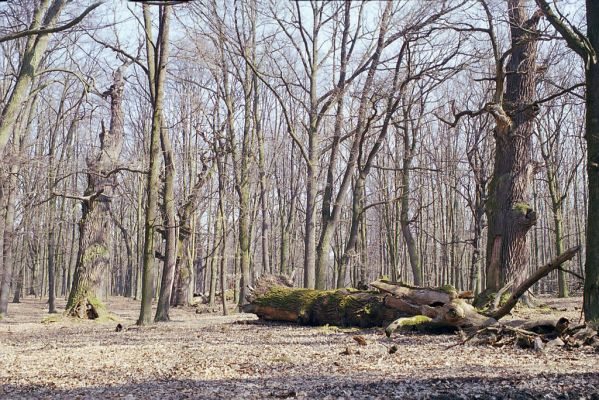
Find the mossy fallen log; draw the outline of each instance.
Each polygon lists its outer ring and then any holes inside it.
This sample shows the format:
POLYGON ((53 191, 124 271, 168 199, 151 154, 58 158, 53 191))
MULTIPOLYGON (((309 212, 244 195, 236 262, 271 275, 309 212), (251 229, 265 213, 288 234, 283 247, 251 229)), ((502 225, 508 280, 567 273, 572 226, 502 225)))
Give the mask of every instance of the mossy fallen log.
POLYGON ((294 322, 307 325, 326 325, 369 327, 382 325, 400 317, 403 313, 399 310, 385 306, 385 295, 379 293, 344 289, 340 290, 322 291, 310 289, 296 289, 280 286, 274 286, 244 307, 244 311, 256 314, 261 318, 267 320, 294 322))
POLYGON ((347 289, 324 291, 309 289, 294 289, 289 281, 282 277, 266 276, 259 280, 255 288, 249 288, 248 303, 244 308, 245 312, 254 313, 264 320, 284 321, 310 325, 329 325, 368 327, 379 326, 388 326, 386 331, 389 336, 394 330, 405 325, 428 325, 434 330, 440 327, 448 327, 473 332, 495 324, 513 308, 518 300, 533 284, 576 254, 581 247, 577 246, 568 250, 535 272, 514 289, 501 308, 481 312, 464 300, 473 297, 471 292, 460 292, 448 285, 439 288, 415 287, 395 282, 378 280, 369 285, 378 291, 370 291, 347 289), (412 318, 420 315, 426 318, 412 318))
POLYGON ((244 311, 256 314, 262 319, 268 320, 292 322, 308 325, 330 325, 363 327, 386 326, 400 318, 406 318, 422 315, 428 317, 418 320, 424 324, 439 325, 464 329, 483 326, 484 323, 493 323, 488 318, 477 313, 472 306, 464 301, 462 297, 469 297, 470 293, 459 293, 453 288, 448 286, 440 288, 421 288, 384 281, 377 281, 370 284, 379 291, 361 291, 350 289, 323 291, 308 289, 294 289, 276 277, 268 276, 261 279, 256 287, 251 289, 244 311))

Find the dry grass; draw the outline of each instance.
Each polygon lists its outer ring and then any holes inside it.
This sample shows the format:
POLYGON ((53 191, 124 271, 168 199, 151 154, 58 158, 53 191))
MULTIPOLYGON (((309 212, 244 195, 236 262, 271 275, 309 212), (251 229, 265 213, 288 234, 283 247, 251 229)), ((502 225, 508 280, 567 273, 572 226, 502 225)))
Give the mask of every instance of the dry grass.
MULTIPOLYGON (((253 315, 241 314, 225 317, 212 314, 197 315, 193 309, 173 309, 173 322, 139 329, 134 324, 139 308, 139 302, 121 298, 110 298, 109 307, 120 319, 126 330, 115 333, 116 323, 75 322, 68 320, 44 324, 40 322, 47 315, 42 300, 27 298, 21 305, 10 304, 11 316, 0 323, 0 399, 40 398, 85 399, 128 399, 301 398, 354 399, 361 398, 436 399, 505 398, 527 399, 548 398, 592 398, 591 393, 599 393, 599 375, 598 356, 588 349, 573 351, 557 350, 544 354, 521 349, 472 346, 447 347, 458 340, 455 335, 430 336, 412 333, 397 335, 391 340, 385 338, 381 330, 362 330, 302 327, 258 322, 253 315), (351 337, 361 334, 369 343, 360 347, 351 337), (400 350, 388 355, 388 347, 395 343, 400 350), (351 355, 343 355, 349 345, 351 355)), ((559 314, 577 319, 580 297, 566 302, 558 301, 559 314)), ((521 315, 547 317, 545 309, 537 312, 521 311, 521 315)))

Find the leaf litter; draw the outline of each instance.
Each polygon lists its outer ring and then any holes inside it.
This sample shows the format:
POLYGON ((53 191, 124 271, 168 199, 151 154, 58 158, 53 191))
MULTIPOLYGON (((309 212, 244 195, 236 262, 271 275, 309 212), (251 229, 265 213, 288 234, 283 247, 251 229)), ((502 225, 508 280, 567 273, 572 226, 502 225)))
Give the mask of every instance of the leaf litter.
MULTIPOLYGON (((332 327, 307 327, 259 321, 252 314, 236 314, 225 316, 195 312, 195 308, 171 309, 172 322, 143 327, 134 326, 140 302, 117 297, 108 299, 108 306, 120 320, 113 322, 79 322, 62 318, 50 323, 41 323, 47 312, 41 300, 28 298, 21 304, 11 304, 11 316, 0 322, 0 399, 220 399, 264 399, 268 398, 329 399, 571 399, 599 399, 599 355, 589 346, 569 351, 557 345, 540 353, 509 346, 498 347, 469 344, 454 346, 461 338, 457 335, 430 335, 413 332, 399 333, 388 339, 382 329, 361 330, 332 327)), ((575 321, 579 316, 580 297, 565 301, 556 299, 553 312, 575 321)), ((513 318, 547 317, 548 309, 516 311, 513 318)))

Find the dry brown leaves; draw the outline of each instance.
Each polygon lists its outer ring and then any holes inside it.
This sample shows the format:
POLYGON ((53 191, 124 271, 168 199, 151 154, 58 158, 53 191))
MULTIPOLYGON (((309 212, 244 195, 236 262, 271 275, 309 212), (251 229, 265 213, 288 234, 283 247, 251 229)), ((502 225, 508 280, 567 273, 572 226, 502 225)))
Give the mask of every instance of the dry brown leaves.
POLYGON ((303 327, 255 321, 255 316, 242 314, 227 317, 195 314, 194 310, 173 310, 173 322, 141 328, 133 326, 139 307, 139 302, 114 298, 108 306, 121 317, 122 331, 116 332, 117 323, 72 322, 38 323, 45 315, 43 301, 27 299, 25 304, 11 306, 10 311, 17 316, 0 322, 0 399, 41 398, 82 399, 192 399, 237 398, 252 399, 275 398, 315 398, 334 399, 389 398, 406 399, 429 398, 445 399, 496 398, 588 398, 599 391, 599 370, 597 353, 583 349, 569 352, 561 349, 544 353, 505 347, 500 349, 489 346, 462 346, 446 349, 459 339, 454 335, 429 336, 410 332, 387 339, 382 330, 356 330, 331 327, 303 327), (367 345, 361 347, 355 337, 361 337, 367 345))

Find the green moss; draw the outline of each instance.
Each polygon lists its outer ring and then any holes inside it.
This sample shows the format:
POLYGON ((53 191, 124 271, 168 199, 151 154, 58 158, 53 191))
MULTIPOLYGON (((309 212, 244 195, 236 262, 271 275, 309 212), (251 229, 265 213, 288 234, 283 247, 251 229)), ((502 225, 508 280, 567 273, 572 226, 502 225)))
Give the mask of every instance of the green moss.
POLYGON ((190 276, 190 272, 186 265, 181 265, 180 272, 179 271, 180 277, 180 278, 182 281, 186 281, 190 276))
POLYGON ((92 306, 98 315, 98 317, 100 317, 107 313, 106 307, 105 306, 97 297, 89 295, 87 298, 88 303, 92 306))
POLYGON ((95 259, 100 258, 105 258, 109 256, 109 250, 105 245, 101 244, 95 244, 88 247, 84 253, 82 260, 84 264, 88 264, 92 263, 95 259))
POLYGON ((387 337, 390 337, 393 332, 398 329, 405 328, 413 329, 418 328, 422 326, 429 325, 433 320, 427 316, 421 315, 411 317, 407 318, 400 318, 396 320, 389 324, 385 330, 387 337))
POLYGON ((233 289, 229 289, 225 291, 225 299, 228 301, 233 301, 234 299, 234 291, 233 289))
POLYGON ((448 294, 457 293, 457 292, 456 288, 453 285, 447 284, 438 288, 439 290, 448 294))
POLYGON ((403 318, 403 321, 398 325, 401 327, 420 325, 421 324, 431 322, 432 320, 431 318, 423 315, 418 315, 413 317, 407 318, 403 318))
POLYGON ((271 362, 279 363, 283 363, 288 364, 293 362, 293 361, 289 356, 285 354, 280 354, 282 355, 277 355, 271 358, 271 362))
POLYGON ((350 295, 342 296, 340 294, 339 304, 340 312, 341 310, 344 312, 348 309, 357 304, 357 299, 354 297, 350 295))
POLYGON ((525 215, 532 209, 531 205, 525 202, 517 202, 513 205, 512 209, 520 214, 525 215))
POLYGON ((328 324, 324 324, 326 325, 319 326, 317 329, 319 332, 327 334, 335 333, 339 332, 339 328, 336 326, 332 326, 328 324))
MULTIPOLYGON (((512 294, 509 290, 502 294, 499 302, 499 306, 502 306, 507 303, 510 298, 512 294)), ((495 299, 495 296, 494 297, 495 299)))
POLYGON ((315 301, 322 292, 311 289, 297 289, 275 286, 268 290, 268 292, 264 295, 255 300, 256 304, 261 305, 270 306, 284 310, 297 312, 301 315, 307 314, 312 307, 315 301))

